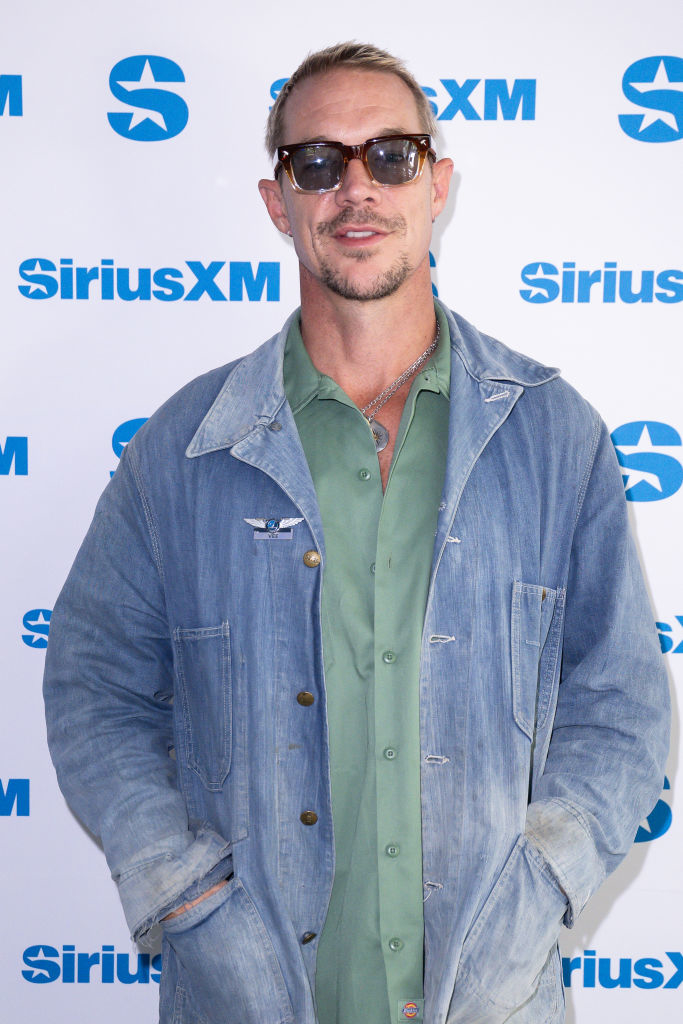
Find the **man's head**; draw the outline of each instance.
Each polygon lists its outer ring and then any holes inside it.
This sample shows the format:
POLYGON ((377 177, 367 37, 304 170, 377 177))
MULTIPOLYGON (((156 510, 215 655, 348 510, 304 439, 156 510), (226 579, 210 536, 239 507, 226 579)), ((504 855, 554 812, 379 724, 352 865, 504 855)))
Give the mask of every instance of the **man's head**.
MULTIPOLYGON (((421 287, 429 283, 428 256, 432 223, 445 204, 452 167, 450 159, 434 163, 423 137, 433 131, 433 116, 422 90, 400 62, 375 47, 344 43, 308 57, 284 87, 269 117, 268 145, 275 148, 310 143, 332 142, 357 147, 370 140, 390 136, 421 136, 420 153, 413 152, 412 164, 406 161, 399 141, 389 153, 372 148, 363 162, 347 153, 342 180, 323 179, 321 189, 300 191, 295 173, 292 181, 280 163, 274 179, 263 179, 258 185, 274 224, 283 232, 292 235, 300 264, 302 296, 316 290, 351 300, 364 301, 384 298, 395 293, 419 271, 421 287), (398 159, 407 169, 405 183, 393 183, 391 162, 398 159)), ((307 186, 311 172, 305 161, 317 162, 319 151, 312 148, 297 153, 307 186)), ((279 151, 286 163, 290 157, 279 151)))
POLYGON ((338 44, 308 55, 284 85, 270 111, 266 126, 265 144, 271 159, 275 157, 278 146, 298 141, 285 137, 285 111, 288 99, 298 83, 317 75, 341 68, 383 72, 395 75, 403 81, 413 94, 422 132, 434 136, 436 132, 436 121, 430 105, 421 87, 402 61, 387 52, 369 44, 347 42, 338 44))

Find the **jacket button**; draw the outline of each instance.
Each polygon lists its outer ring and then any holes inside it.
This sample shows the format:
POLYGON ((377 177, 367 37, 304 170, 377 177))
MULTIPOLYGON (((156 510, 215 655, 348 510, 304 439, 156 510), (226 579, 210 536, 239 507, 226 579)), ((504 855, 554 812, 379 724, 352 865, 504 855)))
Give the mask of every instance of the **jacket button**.
POLYGON ((297 702, 302 706, 308 707, 313 705, 315 699, 312 693, 306 691, 302 691, 297 694, 297 702))
POLYGON ((302 936, 301 943, 306 944, 312 941, 316 937, 317 933, 311 932, 307 932, 302 936))
POLYGON ((316 824, 318 819, 317 814, 313 811, 303 811, 300 816, 300 820, 304 825, 311 826, 316 824))
POLYGON ((314 550, 308 550, 303 556, 303 561, 306 566, 311 567, 318 567, 321 561, 321 557, 318 551, 314 550))

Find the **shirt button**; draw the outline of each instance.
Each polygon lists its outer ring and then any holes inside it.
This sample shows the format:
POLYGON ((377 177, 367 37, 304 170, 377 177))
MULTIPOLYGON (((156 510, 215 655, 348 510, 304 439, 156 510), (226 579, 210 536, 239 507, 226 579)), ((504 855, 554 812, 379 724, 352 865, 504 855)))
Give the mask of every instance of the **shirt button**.
POLYGON ((394 952, 400 951, 403 947, 403 942, 399 937, 394 937, 390 939, 388 944, 391 951, 394 952))
POLYGON ((300 817, 300 821, 305 825, 310 826, 315 825, 318 819, 317 814, 313 811, 308 810, 301 813, 300 817))
POLYGON ((388 747, 383 752, 384 757, 388 760, 392 760, 396 758, 397 754, 396 749, 388 747))
POLYGON ((388 856, 394 858, 399 856, 400 852, 400 847, 395 844, 390 844, 386 846, 385 851, 388 856))
POLYGON ((316 567, 320 565, 321 557, 318 551, 314 550, 304 552, 303 559, 304 564, 309 567, 316 567))
POLYGON ((370 567, 370 571, 372 575, 374 575, 376 571, 376 566, 375 562, 373 562, 370 567))
POLYGON ((303 934, 301 941, 302 944, 307 944, 313 940, 316 936, 318 934, 310 931, 303 934))
POLYGON ((385 664, 393 664, 397 660, 397 656, 395 652, 388 650, 383 653, 382 659, 385 664))
POLYGON ((297 701, 301 706, 308 707, 313 705, 315 699, 313 694, 307 691, 302 691, 297 694, 297 701))
POLYGON ((359 478, 363 481, 367 481, 371 479, 371 472, 366 468, 362 468, 358 474, 359 478))

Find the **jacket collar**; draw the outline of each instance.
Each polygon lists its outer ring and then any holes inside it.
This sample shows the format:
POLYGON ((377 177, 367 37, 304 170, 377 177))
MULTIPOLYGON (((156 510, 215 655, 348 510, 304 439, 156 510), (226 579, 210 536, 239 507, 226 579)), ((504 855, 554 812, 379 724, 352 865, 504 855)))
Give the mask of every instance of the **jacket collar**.
MULTIPOLYGON (((283 383, 283 363, 285 343, 292 319, 300 314, 298 308, 288 318, 279 333, 233 365, 217 397, 208 411, 186 450, 187 457, 191 458, 235 445, 258 427, 265 428, 273 423, 286 400, 283 383)), ((457 357, 465 372, 477 382, 494 381, 508 382, 526 387, 534 387, 558 377, 560 370, 543 365, 508 348, 494 339, 479 332, 463 318, 453 313, 437 300, 448 321, 451 336, 452 364, 457 357)))

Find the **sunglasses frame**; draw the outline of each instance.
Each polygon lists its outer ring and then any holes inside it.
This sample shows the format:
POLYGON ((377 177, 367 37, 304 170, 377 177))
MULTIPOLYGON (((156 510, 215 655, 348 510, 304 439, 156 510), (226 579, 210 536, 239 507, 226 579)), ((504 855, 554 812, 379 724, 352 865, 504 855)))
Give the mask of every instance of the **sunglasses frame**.
POLYGON ((394 187, 412 183, 418 180, 422 173, 426 157, 436 160, 436 153, 431 144, 431 136, 427 134, 418 134, 401 133, 372 138, 359 145, 346 145, 336 141, 316 141, 280 146, 277 150, 278 161, 273 172, 276 179, 280 169, 284 169, 294 190, 300 193, 311 195, 337 191, 343 184, 348 164, 351 159, 361 159, 372 182, 380 187, 394 187), (408 140, 418 145, 418 170, 414 177, 407 181, 390 184, 379 182, 374 178, 367 159, 367 149, 375 143, 395 140, 408 140), (334 148, 342 154, 343 164, 339 182, 331 188, 305 189, 298 185, 295 180, 291 164, 291 155, 303 149, 318 147, 324 146, 334 148))

